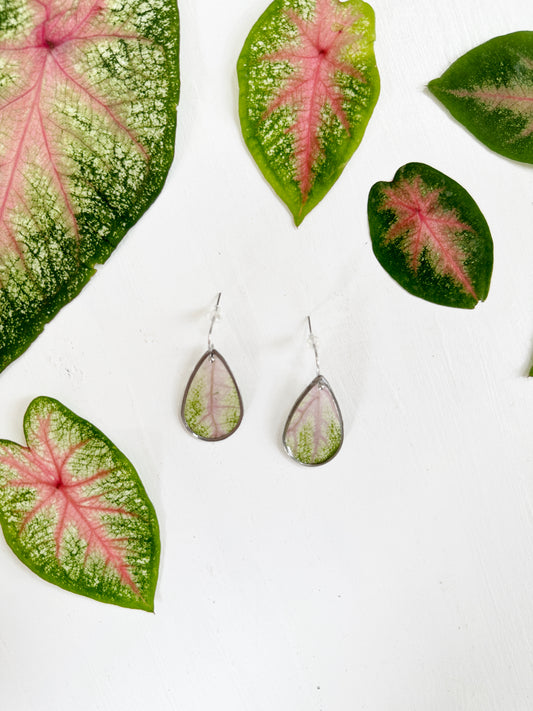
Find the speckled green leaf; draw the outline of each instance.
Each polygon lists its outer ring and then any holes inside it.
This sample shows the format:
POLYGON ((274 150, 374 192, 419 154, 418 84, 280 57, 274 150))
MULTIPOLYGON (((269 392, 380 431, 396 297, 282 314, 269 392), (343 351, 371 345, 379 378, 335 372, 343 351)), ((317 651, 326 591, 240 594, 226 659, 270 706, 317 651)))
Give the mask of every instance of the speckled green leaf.
POLYGON ((414 295, 439 304, 470 309, 488 296, 493 262, 493 242, 488 226, 479 208, 468 192, 452 179, 428 165, 411 162, 399 169, 391 183, 377 182, 370 191, 368 203, 368 218, 374 253, 385 270, 402 286, 414 295))
POLYGON ((32 401, 25 415, 23 426, 28 446, 23 447, 10 441, 0 440, 0 522, 7 542, 19 559, 42 578, 63 588, 104 602, 151 611, 157 582, 160 548, 158 523, 154 509, 132 464, 99 430, 51 398, 41 397, 32 401))
POLYGON ((131 225, 140 217, 160 192, 172 160, 179 86, 178 69, 178 17, 175 0, 2 0, 0 12, 0 370, 24 351, 58 310, 78 293, 93 274, 95 264, 104 262, 131 225))
POLYGON ((374 14, 372 8, 361 0, 275 0, 255 24, 245 43, 238 62, 241 127, 246 144, 266 178, 291 211, 297 225, 325 195, 340 175, 350 157, 361 141, 379 94, 379 77, 373 52, 374 30, 374 14))
POLYGON ((441 77, 430 82, 428 88, 446 107, 456 119, 491 149, 509 158, 533 164, 533 31, 522 31, 494 38, 468 52, 453 63, 441 77))

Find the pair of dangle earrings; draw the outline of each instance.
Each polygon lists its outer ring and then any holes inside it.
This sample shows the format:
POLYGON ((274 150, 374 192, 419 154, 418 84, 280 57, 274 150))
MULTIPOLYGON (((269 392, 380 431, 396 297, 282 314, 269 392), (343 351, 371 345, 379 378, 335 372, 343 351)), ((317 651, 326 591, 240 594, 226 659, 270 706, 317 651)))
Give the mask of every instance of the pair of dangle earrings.
MULTIPOLYGON (((231 435, 241 424, 243 413, 242 399, 233 374, 221 354, 213 348, 212 334, 214 323, 219 315, 221 294, 219 292, 208 334, 208 348, 195 367, 186 387, 181 410, 181 416, 186 429, 197 438, 208 441, 219 441, 231 435)), ((331 460, 337 453, 342 445, 344 434, 342 417, 337 401, 329 384, 320 371, 317 343, 312 330, 310 318, 307 317, 310 342, 313 348, 315 358, 316 376, 296 401, 287 419, 283 432, 283 446, 288 455, 301 464, 312 466, 323 464, 331 460)))

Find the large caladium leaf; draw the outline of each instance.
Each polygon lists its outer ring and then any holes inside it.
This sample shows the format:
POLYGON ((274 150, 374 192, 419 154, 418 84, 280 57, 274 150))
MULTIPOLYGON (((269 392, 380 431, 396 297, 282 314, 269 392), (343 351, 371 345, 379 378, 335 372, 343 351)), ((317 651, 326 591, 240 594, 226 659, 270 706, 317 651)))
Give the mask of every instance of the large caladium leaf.
POLYGON ((7 441, 0 441, 0 523, 9 546, 28 567, 43 578, 68 590, 106 602, 128 607, 152 610, 158 572, 160 545, 156 514, 133 466, 100 431, 52 398, 39 397, 30 404, 24 418, 26 447, 7 441))
POLYGON ((78 293, 94 272, 94 264, 104 262, 130 226, 140 217, 161 190, 172 159, 178 95, 178 14, 173 0, 2 0, 0 11, 0 370, 25 349, 60 308, 78 293))
POLYGON ((339 176, 348 160, 359 144, 379 94, 379 78, 373 53, 374 15, 372 8, 361 0, 275 0, 255 24, 246 41, 238 62, 241 127, 248 147, 268 181, 288 206, 297 225, 324 196, 339 176))
POLYGON ((441 77, 430 82, 428 88, 448 109, 455 118, 491 149, 510 158, 533 164, 533 31, 522 31, 494 38, 468 52, 451 65, 441 77))
POLYGON ((420 163, 410 163, 399 169, 391 183, 377 182, 370 191, 368 203, 368 218, 374 252, 381 265, 408 291, 429 301, 454 307, 471 308, 488 295, 493 263, 493 242, 487 223, 473 198, 455 181, 431 167, 420 163))

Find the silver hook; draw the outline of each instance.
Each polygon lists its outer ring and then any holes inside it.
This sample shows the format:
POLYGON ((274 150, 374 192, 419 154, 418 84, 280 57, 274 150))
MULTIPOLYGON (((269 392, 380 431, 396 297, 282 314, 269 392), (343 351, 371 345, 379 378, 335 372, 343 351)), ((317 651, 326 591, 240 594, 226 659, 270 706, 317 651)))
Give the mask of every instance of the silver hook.
POLYGON ((309 331, 309 342, 313 348, 315 360, 316 371, 317 377, 321 375, 318 351, 317 340, 315 335, 312 330, 310 316, 307 316, 307 319, 309 331))
POLYGON ((208 343, 208 351, 213 351, 214 349, 212 337, 212 334, 215 321, 219 318, 220 306, 221 292, 219 292, 217 298, 215 306, 211 316, 211 321, 207 339, 208 343))

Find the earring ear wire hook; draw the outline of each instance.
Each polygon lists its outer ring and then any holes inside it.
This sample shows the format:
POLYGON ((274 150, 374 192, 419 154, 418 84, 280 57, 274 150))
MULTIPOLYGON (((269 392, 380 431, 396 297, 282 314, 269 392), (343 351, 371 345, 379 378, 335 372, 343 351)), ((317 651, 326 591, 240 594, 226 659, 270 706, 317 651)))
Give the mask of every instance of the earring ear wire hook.
POLYGON ((310 316, 307 316, 307 319, 309 331, 309 342, 313 349, 315 361, 316 373, 317 377, 321 375, 319 358, 318 351, 317 340, 315 334, 313 333, 310 316))
POLYGON ((207 341, 208 345, 208 351, 214 351, 214 346, 212 338, 213 327, 215 322, 219 316, 220 309, 221 291, 218 294, 216 303, 211 317, 211 321, 209 329, 207 341))

